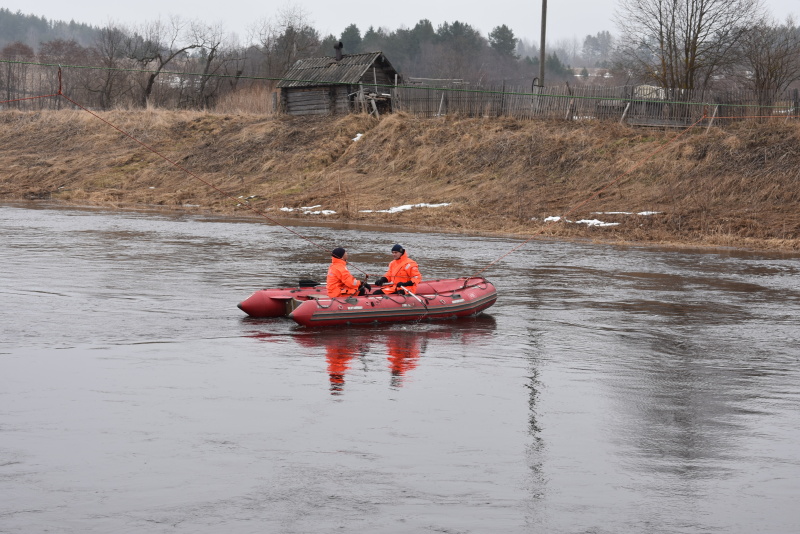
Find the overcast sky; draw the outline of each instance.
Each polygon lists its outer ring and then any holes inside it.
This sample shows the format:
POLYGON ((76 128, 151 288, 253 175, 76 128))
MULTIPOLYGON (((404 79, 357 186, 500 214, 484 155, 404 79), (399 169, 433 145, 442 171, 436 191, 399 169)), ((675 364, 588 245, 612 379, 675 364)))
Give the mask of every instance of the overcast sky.
MULTIPOLYGON (((130 26, 175 15, 208 23, 221 23, 228 31, 237 33, 242 43, 247 41, 248 29, 257 21, 274 17, 280 8, 289 5, 302 9, 314 27, 324 36, 332 34, 338 37, 347 25, 355 23, 363 33, 371 26, 395 30, 403 26, 411 28, 421 19, 428 18, 435 28, 444 22, 460 21, 471 25, 485 36, 495 27, 506 23, 518 37, 538 44, 541 24, 541 0, 528 3, 499 0, 487 3, 458 0, 407 0, 399 2, 366 2, 356 3, 333 0, 308 0, 270 3, 247 0, 140 0, 133 1, 83 0, 79 2, 65 2, 61 0, 0 0, 0 7, 53 20, 75 21, 100 26, 112 21, 130 26)), ((581 42, 586 35, 606 31, 617 34, 611 16, 617 4, 616 0, 551 0, 548 4, 547 39, 551 43, 559 40, 576 38, 581 42)), ((772 15, 781 21, 792 13, 799 20, 800 0, 764 0, 772 15)))

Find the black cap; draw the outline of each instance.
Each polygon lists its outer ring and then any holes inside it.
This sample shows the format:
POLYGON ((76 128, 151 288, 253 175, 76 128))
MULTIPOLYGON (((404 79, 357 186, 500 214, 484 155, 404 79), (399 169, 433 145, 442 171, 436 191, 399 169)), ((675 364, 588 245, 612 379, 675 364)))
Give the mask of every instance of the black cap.
POLYGON ((341 247, 336 247, 338 248, 333 249, 332 254, 333 257, 340 259, 342 259, 345 253, 346 253, 345 249, 341 247))
POLYGON ((395 244, 392 248, 391 251, 394 252, 398 252, 402 253, 404 252, 404 248, 399 244, 395 244))

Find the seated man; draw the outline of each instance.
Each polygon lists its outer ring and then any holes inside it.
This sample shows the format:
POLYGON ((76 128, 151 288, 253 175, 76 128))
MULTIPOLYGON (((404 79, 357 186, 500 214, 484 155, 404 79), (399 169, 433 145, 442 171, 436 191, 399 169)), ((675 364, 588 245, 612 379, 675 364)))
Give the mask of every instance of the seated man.
POLYGON ((376 280, 375 285, 382 286, 381 289, 375 291, 375 294, 381 294, 403 293, 405 288, 411 292, 415 292, 418 284, 421 282, 421 275, 417 263, 408 256, 404 248, 400 244, 396 244, 391 248, 391 253, 394 258, 390 263, 387 271, 385 275, 376 280))
POLYGON ((327 277, 327 293, 329 297, 333 297, 357 295, 364 295, 366 291, 371 290, 371 286, 365 282, 358 281, 349 271, 346 265, 348 256, 345 248, 337 247, 332 252, 332 258, 327 277))

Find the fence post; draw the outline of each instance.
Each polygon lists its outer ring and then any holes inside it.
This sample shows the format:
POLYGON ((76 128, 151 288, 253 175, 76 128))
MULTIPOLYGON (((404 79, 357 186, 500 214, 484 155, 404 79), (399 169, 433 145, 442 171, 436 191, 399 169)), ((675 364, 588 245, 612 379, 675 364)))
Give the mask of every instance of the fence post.
POLYGON ((714 111, 710 120, 707 128, 706 132, 707 134, 713 124, 715 118, 716 118, 718 112, 719 106, 720 105, 716 105, 714 109, 714 111))
POLYGON ((620 123, 623 124, 625 123, 626 116, 631 105, 631 102, 627 102, 624 110, 620 120, 620 123))

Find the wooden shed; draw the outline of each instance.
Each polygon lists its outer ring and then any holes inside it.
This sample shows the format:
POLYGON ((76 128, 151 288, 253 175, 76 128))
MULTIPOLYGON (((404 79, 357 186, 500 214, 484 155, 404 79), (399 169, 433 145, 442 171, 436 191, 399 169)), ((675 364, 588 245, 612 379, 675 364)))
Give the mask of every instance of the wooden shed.
POLYGON ((337 48, 337 57, 325 57, 300 59, 286 72, 277 85, 280 90, 281 109, 290 115, 327 114, 345 114, 357 111, 365 111, 377 113, 391 111, 391 88, 400 82, 400 76, 382 52, 342 55, 337 48))

